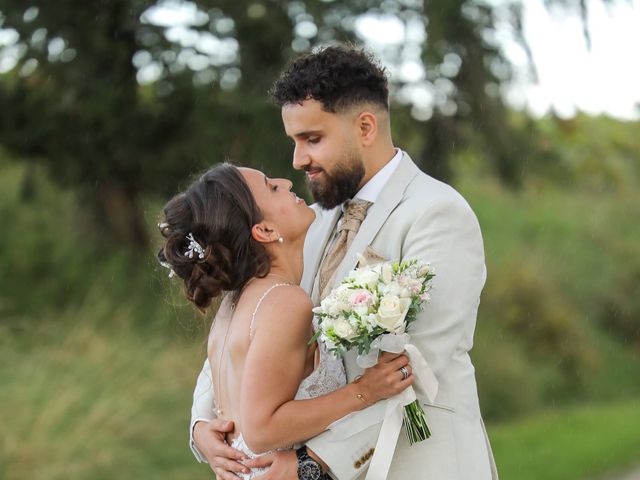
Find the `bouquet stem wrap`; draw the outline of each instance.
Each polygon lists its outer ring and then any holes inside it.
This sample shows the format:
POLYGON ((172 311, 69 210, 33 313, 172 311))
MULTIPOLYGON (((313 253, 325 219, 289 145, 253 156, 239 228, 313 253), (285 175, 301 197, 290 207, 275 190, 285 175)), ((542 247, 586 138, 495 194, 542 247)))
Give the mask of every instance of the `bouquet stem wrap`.
MULTIPOLYGON (((403 334, 388 334, 382 335, 372 342, 371 349, 367 354, 358 356, 356 362, 361 368, 370 368, 377 363, 379 352, 384 351, 399 353, 405 351, 409 358, 415 377, 414 387, 410 387, 387 401, 382 426, 367 475, 365 480, 384 480, 387 476, 395 450, 398 438, 403 422, 409 422, 407 429, 414 427, 422 430, 426 428, 426 435, 420 439, 428 438, 430 434, 424 423, 424 413, 415 393, 425 397, 433 404, 438 391, 438 381, 425 359, 415 345, 410 343, 410 334, 403 334)), ((409 443, 413 443, 411 436, 409 443)))

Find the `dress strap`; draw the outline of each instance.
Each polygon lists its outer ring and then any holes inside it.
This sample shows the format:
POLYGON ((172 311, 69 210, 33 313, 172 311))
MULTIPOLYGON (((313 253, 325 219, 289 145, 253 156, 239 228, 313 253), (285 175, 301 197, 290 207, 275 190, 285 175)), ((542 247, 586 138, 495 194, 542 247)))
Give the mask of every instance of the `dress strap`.
POLYGON ((285 286, 292 286, 288 283, 276 283, 266 290, 262 295, 258 301, 254 310, 251 320, 249 330, 249 338, 251 342, 255 331, 254 327, 255 317, 262 302, 269 293, 274 289, 278 287, 285 286))

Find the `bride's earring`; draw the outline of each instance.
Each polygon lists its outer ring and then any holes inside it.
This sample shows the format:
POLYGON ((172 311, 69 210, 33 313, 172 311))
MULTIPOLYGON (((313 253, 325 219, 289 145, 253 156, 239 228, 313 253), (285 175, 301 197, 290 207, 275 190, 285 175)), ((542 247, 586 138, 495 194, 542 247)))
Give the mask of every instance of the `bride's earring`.
POLYGON ((277 241, 279 241, 277 242, 281 244, 285 241, 284 240, 282 236, 280 236, 277 241))

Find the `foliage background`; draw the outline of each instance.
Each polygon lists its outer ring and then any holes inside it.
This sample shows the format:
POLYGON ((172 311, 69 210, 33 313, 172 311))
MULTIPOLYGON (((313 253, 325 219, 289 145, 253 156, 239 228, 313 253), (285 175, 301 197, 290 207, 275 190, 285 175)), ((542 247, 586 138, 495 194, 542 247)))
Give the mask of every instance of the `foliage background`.
MULTIPOLYGON (((417 52, 435 94, 432 115, 425 121, 404 98, 402 77, 392 75, 394 140, 430 173, 452 183, 471 203, 483 228, 489 276, 482 299, 473 354, 481 400, 502 478, 589 479, 640 463, 639 403, 640 393, 640 204, 637 199, 640 176, 638 124, 604 117, 532 118, 508 108, 490 87, 508 80, 509 64, 482 33, 494 28, 495 6, 474 1, 298 2, 181 2, 197 12, 183 37, 149 21, 151 3, 132 0, 29 2, 0 0, 0 101, 3 113, 0 117, 0 299, 0 470, 7 479, 134 478, 206 478, 208 469, 194 462, 186 445, 191 389, 202 362, 210 317, 196 315, 153 259, 159 242, 155 226, 164 201, 188 182, 190 176, 225 157, 295 179, 297 192, 305 192, 300 176, 289 167, 291 150, 282 132, 278 110, 265 101, 267 89, 289 57, 332 40, 358 40, 352 24, 363 13, 396 15, 408 24, 423 21, 426 37, 384 54, 393 75, 395 60, 417 52), (191 44, 185 38, 195 32, 200 40, 191 44), (143 73, 156 72, 152 82, 143 73)), ((516 27, 519 2, 511 2, 516 27)))

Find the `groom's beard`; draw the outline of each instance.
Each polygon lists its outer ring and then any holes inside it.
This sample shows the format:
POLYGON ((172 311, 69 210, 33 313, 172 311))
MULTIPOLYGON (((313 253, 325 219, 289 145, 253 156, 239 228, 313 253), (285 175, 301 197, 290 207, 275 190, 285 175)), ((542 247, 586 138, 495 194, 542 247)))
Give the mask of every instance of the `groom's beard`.
POLYGON ((336 164, 332 172, 322 169, 322 174, 320 180, 309 180, 308 183, 314 200, 324 209, 332 209, 348 200, 352 199, 358 191, 360 183, 365 174, 365 168, 361 157, 356 151, 351 151, 344 156, 341 162, 336 164))

